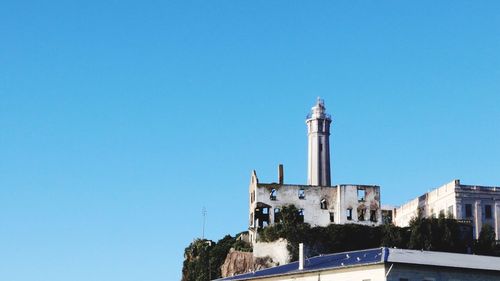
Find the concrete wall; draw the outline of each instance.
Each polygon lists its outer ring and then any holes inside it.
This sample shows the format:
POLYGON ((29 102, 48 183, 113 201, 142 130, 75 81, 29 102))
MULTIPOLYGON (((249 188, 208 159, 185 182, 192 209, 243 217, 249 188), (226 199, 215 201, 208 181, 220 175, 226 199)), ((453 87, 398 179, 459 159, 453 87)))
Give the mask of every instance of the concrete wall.
POLYGON ((474 238, 478 237, 483 224, 490 224, 495 230, 497 240, 500 240, 500 187, 462 185, 458 179, 444 185, 408 202, 397 209, 394 220, 395 225, 403 227, 408 225, 410 220, 418 214, 420 208, 424 217, 429 217, 433 216, 438 217, 440 212, 447 214, 449 209, 451 209, 453 217, 463 220, 471 220, 473 225, 473 234, 474 238), (491 218, 486 218, 485 213, 485 209, 487 205, 491 206, 492 212, 491 218), (470 204, 472 213, 472 217, 466 217, 466 204, 470 204))
POLYGON ((271 223, 275 223, 274 210, 276 208, 282 209, 282 206, 293 204, 299 209, 304 209, 304 221, 313 225, 325 226, 330 223, 329 214, 330 212, 334 212, 337 200, 337 191, 335 187, 327 187, 300 185, 288 185, 266 184, 259 184, 256 193, 258 202, 269 206, 273 210, 270 214, 271 218, 271 223), (321 209, 321 199, 326 199, 327 205, 327 209, 321 209), (276 191, 276 200, 271 200, 270 193, 274 188, 276 191), (304 194, 303 199, 299 198, 299 190, 303 190, 304 194))
POLYGON ((250 240, 254 243, 257 239, 257 228, 270 225, 276 222, 275 214, 275 210, 281 210, 282 206, 294 204, 298 209, 303 209, 304 221, 312 226, 327 226, 333 223, 339 224, 354 223, 368 225, 378 225, 382 223, 380 203, 380 187, 372 185, 348 185, 326 186, 314 186, 271 183, 259 183, 255 170, 252 174, 249 190, 249 228, 250 240), (268 209, 268 219, 267 223, 262 223, 263 221, 258 214, 264 209, 268 209), (346 215, 347 209, 352 209, 352 219, 348 220, 346 215), (358 200, 358 190, 362 190, 364 194, 363 200, 358 200), (370 211, 375 211, 375 221, 370 221, 370 211), (365 210, 364 220, 359 219, 360 210, 365 210), (326 209, 322 208, 321 200, 326 200, 326 209), (275 198, 271 198, 271 193, 275 190, 275 198), (334 221, 332 222, 329 214, 333 214, 334 221), (301 192, 303 192, 303 197, 300 197, 301 192))
POLYGON ((331 270, 325 270, 320 272, 304 273, 297 272, 291 275, 278 276, 274 277, 252 279, 252 280, 259 281, 263 280, 270 281, 319 281, 317 280, 326 281, 385 281, 385 270, 383 264, 378 264, 376 265, 360 266, 356 267, 339 269, 331 270))
POLYGON ((286 264, 290 262, 290 257, 289 253, 287 249, 287 240, 283 239, 278 240, 273 242, 255 242, 253 245, 253 255, 254 259, 257 258, 263 258, 267 257, 271 258, 273 263, 277 265, 282 265, 286 264))
POLYGON ((304 222, 311 224, 313 226, 326 226, 330 224, 330 213, 333 212, 335 216, 334 223, 357 223, 371 225, 376 225, 380 224, 381 211, 380 210, 380 188, 377 186, 355 185, 341 185, 333 187, 298 185, 259 184, 255 189, 255 194, 256 201, 250 205, 250 213, 260 204, 263 206, 268 206, 272 210, 270 213, 270 223, 275 223, 274 213, 274 209, 287 205, 293 204, 299 209, 304 209, 304 222), (358 221, 358 209, 366 208, 365 221, 358 221), (377 210, 377 222, 370 222, 370 210, 377 210), (365 190, 365 200, 358 200, 357 195, 359 189, 365 190), (346 211, 349 207, 353 209, 353 218, 349 221, 346 216, 346 211), (276 190, 276 199, 271 201, 270 194, 273 189, 276 190), (322 210, 321 205, 322 198, 326 200, 327 208, 322 210), (299 191, 304 190, 304 197, 299 199, 299 191))
POLYGON ((336 222, 340 224, 350 223, 354 223, 368 225, 379 225, 382 221, 381 215, 380 194, 380 187, 367 185, 337 185, 337 191, 336 222), (364 190, 365 196, 364 200, 358 200, 358 194, 359 190, 364 190), (376 222, 370 221, 370 211, 376 211, 376 222), (348 221, 347 214, 347 209, 352 209, 352 219, 348 221), (365 212, 364 220, 359 220, 360 212, 363 208, 365 212))
POLYGON ((495 230, 497 240, 500 240, 500 187, 473 186, 469 185, 459 185, 456 190, 457 204, 457 218, 462 219, 468 219, 472 220, 474 233, 474 238, 478 237, 483 224, 490 224, 495 230), (485 209, 487 205, 491 206, 492 214, 492 218, 486 218, 485 209), (467 217, 465 209, 467 204, 470 204, 472 208, 472 217, 467 217))
POLYGON ((496 271, 479 270, 469 269, 407 264, 393 263, 381 264, 366 265, 317 271, 318 272, 304 272, 296 271, 291 274, 272 277, 264 277, 252 279, 258 281, 319 281, 340 281, 399 281, 403 280, 414 281, 475 281, 479 280, 484 281, 496 281, 500 280, 500 272, 496 271))
MULTIPOLYGON (((403 278, 405 278, 409 281, 474 281, 478 280, 485 281, 496 281, 500 280, 500 272, 496 272, 481 270, 477 270, 454 268, 423 266, 404 264, 394 264, 387 277, 387 281, 399 281, 403 278)), ((390 264, 386 264, 387 271, 390 267, 390 264)))
POLYGON ((441 211, 446 215, 447 215, 450 208, 452 216, 457 218, 456 198, 455 191, 456 187, 459 183, 459 181, 455 180, 431 191, 410 201, 396 209, 395 220, 394 218, 395 225, 402 227, 408 226, 411 219, 414 217, 418 216, 419 208, 423 217, 438 217, 441 211))

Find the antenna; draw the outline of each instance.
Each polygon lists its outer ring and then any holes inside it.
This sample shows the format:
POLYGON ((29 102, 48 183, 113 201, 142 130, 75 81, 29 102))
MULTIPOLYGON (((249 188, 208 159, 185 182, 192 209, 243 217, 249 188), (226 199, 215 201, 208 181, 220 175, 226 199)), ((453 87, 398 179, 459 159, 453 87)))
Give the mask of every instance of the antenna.
POLYGON ((205 230, 205 224, 207 212, 206 208, 203 205, 202 210, 203 221, 202 236, 202 240, 204 240, 205 230))

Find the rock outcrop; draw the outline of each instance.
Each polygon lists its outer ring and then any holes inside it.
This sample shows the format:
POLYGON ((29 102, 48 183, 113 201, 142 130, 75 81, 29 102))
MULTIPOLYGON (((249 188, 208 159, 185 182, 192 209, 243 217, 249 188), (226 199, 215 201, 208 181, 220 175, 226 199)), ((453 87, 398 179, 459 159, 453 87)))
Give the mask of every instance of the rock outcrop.
POLYGON ((249 272, 271 267, 277 265, 269 258, 258 258, 254 259, 252 252, 248 252, 236 251, 233 249, 231 249, 226 257, 224 264, 221 267, 221 273, 222 277, 228 277, 249 272))
POLYGON ((231 249, 226 257, 225 261, 221 268, 221 273, 222 277, 226 277, 244 273, 252 271, 254 264, 252 252, 247 252, 235 251, 231 249))

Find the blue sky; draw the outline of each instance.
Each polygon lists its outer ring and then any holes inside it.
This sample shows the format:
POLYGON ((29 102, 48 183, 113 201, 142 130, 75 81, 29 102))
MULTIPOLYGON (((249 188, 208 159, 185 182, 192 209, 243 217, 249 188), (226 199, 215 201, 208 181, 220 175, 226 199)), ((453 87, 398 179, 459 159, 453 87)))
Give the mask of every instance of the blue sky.
POLYGON ((256 169, 261 181, 276 181, 278 163, 285 165, 285 183, 306 183, 306 138, 305 117, 318 95, 322 97, 334 119, 332 130, 332 170, 334 183, 380 184, 383 204, 399 204, 458 177, 466 184, 500 185, 500 105, 500 3, 496 1, 321 1, 314 2, 265 1, 3 1, 0 6, 0 280, 180 280, 184 248, 202 232, 201 207, 208 209, 206 236, 215 240, 247 229, 247 192, 251 169, 256 169))

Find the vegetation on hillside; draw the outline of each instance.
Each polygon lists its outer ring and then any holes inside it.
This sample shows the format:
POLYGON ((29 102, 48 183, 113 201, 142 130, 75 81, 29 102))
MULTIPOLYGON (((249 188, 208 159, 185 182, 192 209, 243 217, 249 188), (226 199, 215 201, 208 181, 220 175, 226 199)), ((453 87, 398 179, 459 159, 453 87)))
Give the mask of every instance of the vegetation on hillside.
POLYGON ((308 224, 301 222, 298 210, 294 205, 282 207, 282 222, 262 229, 259 233, 259 240, 267 242, 275 241, 279 238, 287 239, 292 260, 298 260, 298 244, 303 242, 308 250, 307 256, 379 247, 381 246, 422 250, 480 254, 500 256, 500 247, 495 244, 495 234, 492 227, 485 224, 477 241, 472 240, 471 227, 452 218, 446 218, 442 215, 438 218, 424 218, 419 216, 411 221, 409 227, 403 228, 388 224, 380 226, 369 226, 354 224, 337 225, 333 224, 326 227, 312 227, 308 224))
POLYGON ((230 249, 233 248, 239 251, 251 251, 251 247, 245 242, 236 238, 240 235, 233 237, 231 235, 227 235, 216 243, 210 240, 202 239, 197 239, 190 244, 185 250, 184 255, 184 260, 182 272, 182 281, 206 281, 215 279, 221 277, 221 267, 230 249))
MULTIPOLYGON (((298 210, 294 205, 282 207, 281 214, 281 222, 259 230, 259 241, 271 242, 284 237, 288 242, 287 246, 293 262, 298 259, 298 243, 304 243, 307 250, 307 256, 380 247, 382 246, 411 249, 465 253, 500 256, 500 247, 496 245, 494 229, 488 225, 484 225, 477 240, 472 240, 472 227, 451 218, 446 218, 442 215, 438 218, 424 218, 419 216, 411 221, 409 227, 403 228, 388 224, 380 226, 369 226, 354 224, 337 225, 333 224, 326 227, 311 227, 308 223, 303 223, 298 210)), ((221 267, 231 247, 241 251, 251 251, 250 245, 231 236, 227 235, 216 243, 209 240, 198 239, 193 242, 185 249, 182 281, 206 281, 221 277, 221 267)))

